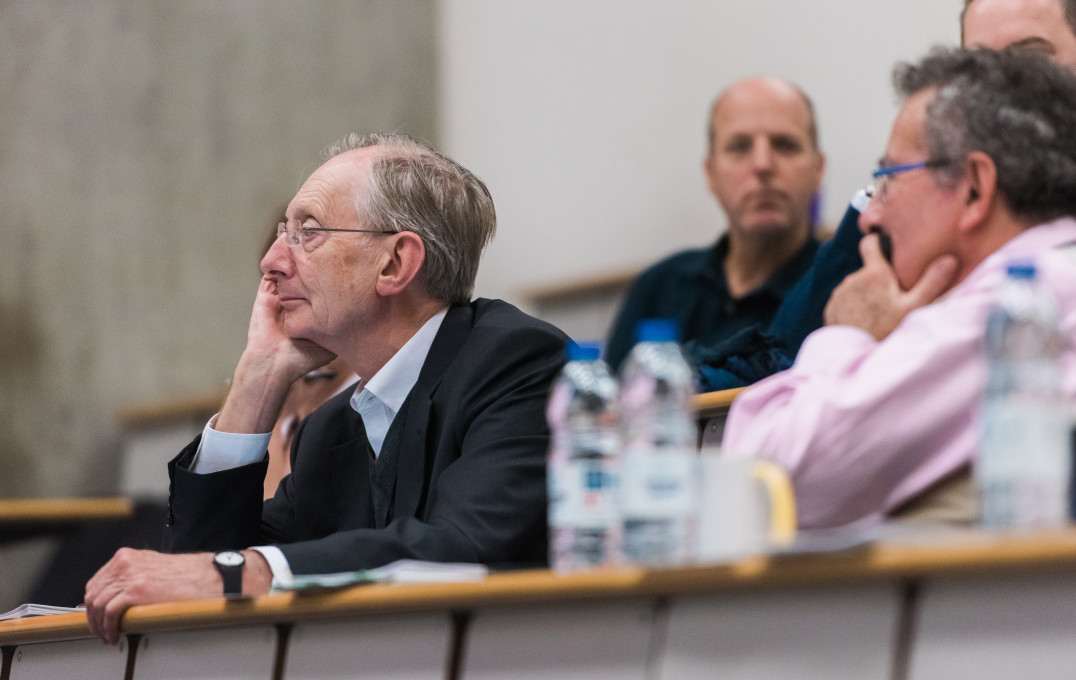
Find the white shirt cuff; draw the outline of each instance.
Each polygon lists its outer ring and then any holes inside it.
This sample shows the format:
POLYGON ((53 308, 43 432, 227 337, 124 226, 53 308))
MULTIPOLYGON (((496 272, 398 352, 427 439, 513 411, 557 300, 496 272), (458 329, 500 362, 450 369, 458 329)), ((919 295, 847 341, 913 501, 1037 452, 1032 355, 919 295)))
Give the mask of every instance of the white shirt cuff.
POLYGON ((273 575, 272 587, 275 588, 282 585, 290 585, 293 577, 288 561, 280 549, 275 546, 259 546, 250 548, 260 553, 267 561, 273 575))
POLYGON ((263 434, 241 434, 216 431, 212 426, 218 415, 214 415, 206 424, 191 469, 193 473, 204 474, 231 469, 259 461, 265 456, 272 432, 263 434))

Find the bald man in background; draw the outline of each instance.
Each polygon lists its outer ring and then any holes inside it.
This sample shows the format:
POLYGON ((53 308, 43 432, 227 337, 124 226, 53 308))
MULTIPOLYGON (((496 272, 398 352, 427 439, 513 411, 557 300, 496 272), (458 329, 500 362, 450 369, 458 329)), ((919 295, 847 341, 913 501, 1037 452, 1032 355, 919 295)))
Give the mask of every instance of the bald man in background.
POLYGON ((682 340, 716 341, 749 326, 768 323, 786 293, 810 266, 819 244, 811 237, 811 201, 820 188, 826 160, 818 145, 817 125, 811 100, 795 85, 777 78, 759 77, 740 81, 719 94, 712 108, 709 129, 709 150, 703 164, 708 185, 727 217, 727 231, 712 247, 676 253, 644 271, 631 286, 611 332, 605 358, 617 368, 634 343, 634 328, 639 319, 655 317, 675 318, 680 323, 682 340))

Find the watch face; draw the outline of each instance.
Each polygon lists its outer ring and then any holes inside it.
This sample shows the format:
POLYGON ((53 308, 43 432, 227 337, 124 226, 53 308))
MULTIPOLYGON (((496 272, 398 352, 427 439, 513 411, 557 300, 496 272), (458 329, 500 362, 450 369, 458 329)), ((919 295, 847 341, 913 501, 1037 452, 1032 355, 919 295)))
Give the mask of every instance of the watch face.
POLYGON ((233 551, 218 552, 214 557, 214 561, 222 566, 230 567, 242 565, 245 561, 245 559, 241 553, 233 551))

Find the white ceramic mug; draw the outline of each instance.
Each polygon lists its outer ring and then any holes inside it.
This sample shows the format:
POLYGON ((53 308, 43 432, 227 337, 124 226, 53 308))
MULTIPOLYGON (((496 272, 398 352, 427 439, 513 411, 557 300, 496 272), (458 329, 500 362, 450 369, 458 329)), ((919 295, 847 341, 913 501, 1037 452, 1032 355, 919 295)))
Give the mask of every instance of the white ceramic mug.
POLYGON ((755 459, 724 459, 714 449, 704 449, 700 456, 700 484, 699 517, 697 529, 697 559, 701 562, 721 561, 764 551, 769 547, 792 541, 796 528, 794 493, 787 473, 774 463, 755 459))

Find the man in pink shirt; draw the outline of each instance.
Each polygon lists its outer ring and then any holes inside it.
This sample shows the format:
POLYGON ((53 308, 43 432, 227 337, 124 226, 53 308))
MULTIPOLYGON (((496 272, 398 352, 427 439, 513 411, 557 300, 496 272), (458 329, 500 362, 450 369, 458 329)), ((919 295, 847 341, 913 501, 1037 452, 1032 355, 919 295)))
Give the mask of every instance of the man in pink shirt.
POLYGON ((1041 277, 1057 300, 1061 330, 1066 340, 1062 385, 1069 398, 1076 396, 1076 243, 1076 203, 1076 75, 1037 55, 1017 52, 938 51, 917 64, 899 66, 894 79, 903 102, 877 173, 874 197, 859 223, 866 235, 860 245, 865 267, 838 286, 826 311, 827 326, 809 336, 790 369, 758 383, 733 403, 722 442, 729 456, 759 455, 783 465, 794 478, 801 527, 834 526, 866 518, 880 519, 970 467, 978 446, 977 414, 984 387, 986 362, 983 338, 986 316, 1010 259, 1035 258, 1041 277), (927 280, 952 282, 941 300, 921 308, 906 296, 927 280), (890 241, 892 265, 881 255, 880 240, 890 241))

